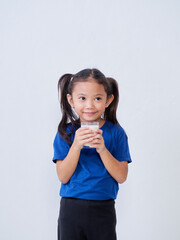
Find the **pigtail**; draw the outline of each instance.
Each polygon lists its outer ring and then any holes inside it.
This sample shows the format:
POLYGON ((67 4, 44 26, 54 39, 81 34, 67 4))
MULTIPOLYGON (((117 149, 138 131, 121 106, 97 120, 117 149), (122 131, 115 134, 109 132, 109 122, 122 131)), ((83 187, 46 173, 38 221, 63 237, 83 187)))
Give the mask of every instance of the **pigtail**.
POLYGON ((64 140, 70 145, 72 144, 72 142, 69 136, 72 134, 67 134, 66 130, 68 122, 68 121, 72 123, 72 131, 74 130, 76 119, 75 121, 75 116, 69 103, 68 104, 67 95, 68 93, 71 94, 69 91, 71 80, 73 76, 72 74, 65 74, 59 79, 58 84, 58 96, 60 92, 61 97, 60 100, 60 105, 62 114, 62 118, 60 122, 58 127, 58 131, 64 140))
POLYGON ((119 93, 118 84, 116 80, 112 78, 106 78, 108 81, 110 85, 111 93, 112 94, 114 95, 114 99, 111 104, 110 104, 108 108, 106 108, 104 116, 104 119, 116 124, 120 125, 117 119, 116 115, 119 99, 119 93))

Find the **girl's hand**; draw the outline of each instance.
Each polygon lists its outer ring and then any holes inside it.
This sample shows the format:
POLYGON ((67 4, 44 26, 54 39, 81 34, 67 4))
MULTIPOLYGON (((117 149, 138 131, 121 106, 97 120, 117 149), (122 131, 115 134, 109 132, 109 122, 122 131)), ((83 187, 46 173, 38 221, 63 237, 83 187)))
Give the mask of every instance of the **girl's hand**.
POLYGON ((100 129, 96 130, 95 133, 96 134, 93 138, 93 141, 91 141, 90 146, 92 148, 96 148, 96 150, 99 154, 106 150, 105 143, 104 145, 104 140, 102 135, 103 131, 100 129))
POLYGON ((87 127, 82 127, 77 130, 76 129, 74 141, 73 144, 73 146, 79 150, 82 149, 85 144, 90 143, 91 143, 93 139, 96 134, 95 132, 87 127))

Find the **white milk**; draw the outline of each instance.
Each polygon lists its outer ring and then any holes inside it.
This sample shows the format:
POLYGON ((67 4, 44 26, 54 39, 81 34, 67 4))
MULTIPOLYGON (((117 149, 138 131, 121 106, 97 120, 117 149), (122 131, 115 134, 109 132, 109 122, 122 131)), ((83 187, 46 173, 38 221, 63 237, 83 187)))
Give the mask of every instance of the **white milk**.
MULTIPOLYGON (((99 128, 99 122, 81 122, 81 127, 88 127, 90 129, 95 131, 96 130, 99 128)), ((88 143, 83 146, 88 147, 90 146, 88 143)))

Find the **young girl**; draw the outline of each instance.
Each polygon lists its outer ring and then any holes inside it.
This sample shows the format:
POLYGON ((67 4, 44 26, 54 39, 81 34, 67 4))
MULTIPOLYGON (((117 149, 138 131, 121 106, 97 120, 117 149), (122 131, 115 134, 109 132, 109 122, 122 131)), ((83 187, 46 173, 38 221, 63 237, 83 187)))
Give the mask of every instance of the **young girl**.
POLYGON ((60 194, 61 198, 60 205, 60 210, 58 222, 58 240, 116 240, 116 217, 114 205, 119 188, 117 183, 122 183, 126 180, 128 171, 128 165, 131 161, 126 133, 119 124, 116 117, 119 95, 117 82, 111 78, 106 78, 98 69, 86 69, 74 74, 65 74, 59 79, 58 88, 61 93, 61 99, 60 103, 62 112, 62 119, 59 124, 57 133, 54 142, 54 155, 53 160, 56 164, 57 174, 61 184, 60 194), (94 121, 99 122, 99 129, 94 131, 86 127, 80 127, 81 122, 92 122, 94 121), (84 147, 87 143, 90 147, 84 147))

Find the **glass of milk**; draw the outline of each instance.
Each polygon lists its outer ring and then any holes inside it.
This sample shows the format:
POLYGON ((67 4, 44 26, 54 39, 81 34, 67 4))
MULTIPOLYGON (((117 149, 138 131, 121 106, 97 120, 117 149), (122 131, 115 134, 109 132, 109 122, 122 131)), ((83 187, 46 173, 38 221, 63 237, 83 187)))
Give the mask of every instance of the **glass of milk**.
MULTIPOLYGON (((81 122, 81 127, 88 127, 90 129, 95 131, 96 130, 99 128, 99 122, 94 122, 96 121, 92 122, 81 122)), ((88 147, 90 146, 88 143, 83 146, 88 147)))

